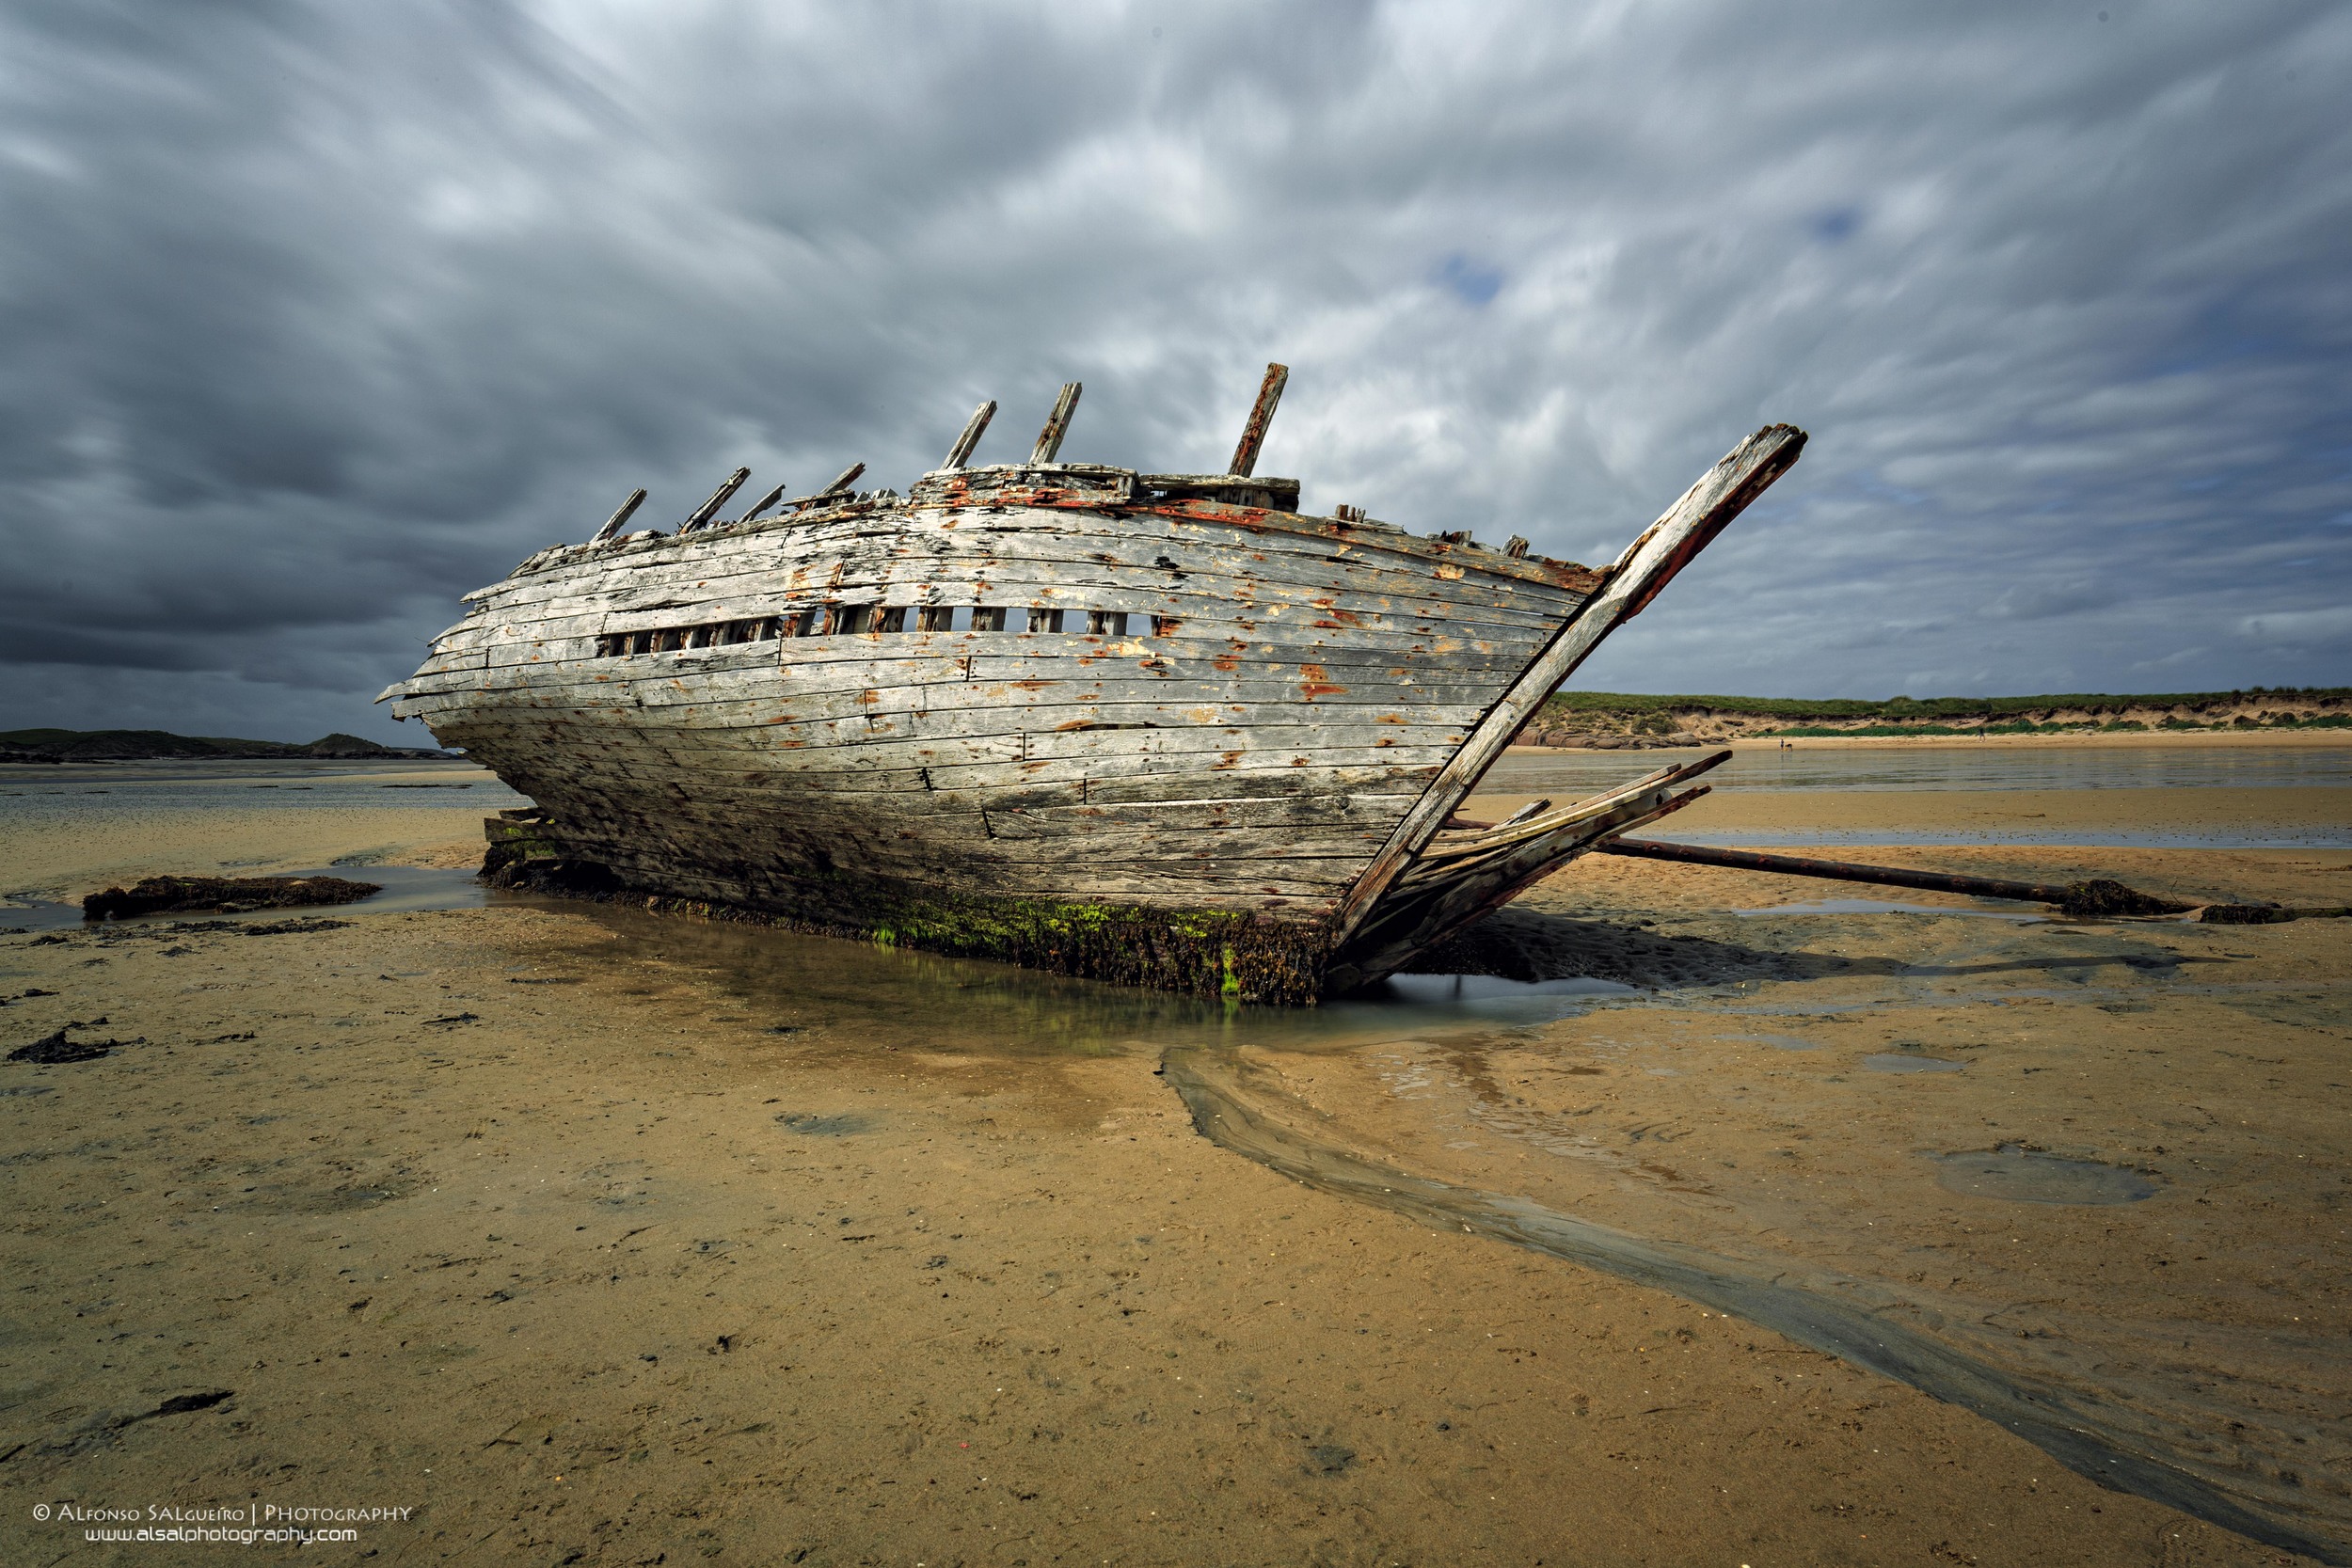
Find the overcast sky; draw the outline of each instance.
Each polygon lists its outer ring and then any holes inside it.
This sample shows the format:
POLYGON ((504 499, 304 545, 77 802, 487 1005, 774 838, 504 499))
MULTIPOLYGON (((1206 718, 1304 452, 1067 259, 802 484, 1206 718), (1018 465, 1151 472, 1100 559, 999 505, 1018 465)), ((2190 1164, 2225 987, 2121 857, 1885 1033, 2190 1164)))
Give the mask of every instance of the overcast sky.
POLYGON ((1065 457, 1180 471, 1221 467, 1266 360, 1293 367, 1261 472, 1300 476, 1309 512, 1349 500, 1406 528, 1528 535, 1547 554, 1604 561, 1750 430, 1786 420, 1813 433, 1804 462, 1578 677, 1597 689, 1872 697, 2352 684, 2352 7, 2324 3, 1374 5, 774 4, 4 0, 0 33, 0 725, 136 726, 304 740, 332 729, 426 744, 368 704, 479 587, 548 542, 583 538, 640 483, 652 522, 674 522, 738 464, 804 492, 855 459, 902 492, 986 396, 1005 405, 976 462, 1022 456, 1063 379, 1087 385, 1065 457))

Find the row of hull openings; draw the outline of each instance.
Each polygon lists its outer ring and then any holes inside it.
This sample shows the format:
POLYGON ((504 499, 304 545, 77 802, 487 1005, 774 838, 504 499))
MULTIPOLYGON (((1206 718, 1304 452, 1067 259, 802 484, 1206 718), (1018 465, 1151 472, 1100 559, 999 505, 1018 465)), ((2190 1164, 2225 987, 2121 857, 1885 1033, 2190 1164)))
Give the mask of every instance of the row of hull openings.
POLYGON ((596 657, 611 657, 803 637, 914 632, 1017 631, 1120 637, 1174 635, 1180 618, 1125 611, 971 607, 898 607, 868 605, 818 606, 793 614, 600 635, 596 641, 596 657))

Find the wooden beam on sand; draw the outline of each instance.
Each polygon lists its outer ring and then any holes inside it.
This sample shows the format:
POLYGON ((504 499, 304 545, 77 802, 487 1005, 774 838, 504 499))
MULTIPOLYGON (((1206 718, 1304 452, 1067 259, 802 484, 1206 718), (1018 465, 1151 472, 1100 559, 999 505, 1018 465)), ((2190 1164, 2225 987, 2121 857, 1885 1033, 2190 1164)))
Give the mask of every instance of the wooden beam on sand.
POLYGON ((2197 915, 2202 924, 2273 924, 2306 918, 2344 917, 2350 911, 2334 907, 2299 908, 2224 903, 2199 905, 2153 896, 2108 879, 2090 879, 2063 884, 2034 884, 1976 876, 1873 865, 1705 846, 1618 838, 1597 846, 1598 852, 1638 858, 1924 890, 2053 905, 2071 917, 2197 915))

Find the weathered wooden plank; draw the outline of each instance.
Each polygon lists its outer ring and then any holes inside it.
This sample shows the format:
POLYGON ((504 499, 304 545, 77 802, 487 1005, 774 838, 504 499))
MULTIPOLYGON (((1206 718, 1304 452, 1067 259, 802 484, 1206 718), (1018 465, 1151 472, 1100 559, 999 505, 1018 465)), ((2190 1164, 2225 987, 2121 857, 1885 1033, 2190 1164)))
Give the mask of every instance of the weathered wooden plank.
POLYGON ((502 637, 435 656, 425 673, 449 669, 539 670, 554 682, 666 678, 675 671, 781 666, 817 679, 826 666, 878 658, 969 660, 975 680, 1006 671, 1014 678, 1030 678, 1018 661, 1040 660, 1047 670, 1130 660, 1141 674, 1184 667, 1176 661, 1192 659, 1221 674, 1237 668, 1313 666, 1352 669, 1355 681, 1373 680, 1375 671, 1410 679, 1421 670, 1513 677, 1531 657, 1540 641, 1359 631, 1343 635, 1277 629, 1230 637, 1066 632, 914 630, 776 638, 638 653, 601 653, 587 640, 534 641, 502 637))
POLYGON ((748 467, 739 467, 720 484, 705 503, 687 518, 678 530, 679 533, 691 533, 706 525, 751 476, 748 467))
POLYGON ((1009 887, 1032 878, 1059 895, 1082 897, 1131 888, 1141 879, 1170 888, 1239 878, 1257 886, 1280 881, 1296 890, 1333 889, 1351 878, 1368 851, 1360 834, 1327 833, 1295 826, 1248 826, 1181 832, 1172 840, 1126 824, 1088 825, 1067 816, 1000 810, 866 820, 851 826, 838 821, 814 822, 776 810, 772 800, 721 789, 705 804, 686 805, 657 826, 639 821, 626 807, 604 805, 583 793, 551 814, 551 832, 566 839, 612 839, 632 847, 628 854, 660 856, 666 842, 689 863, 710 863, 710 856, 692 853, 697 833, 723 833, 745 846, 732 863, 808 874, 855 849, 866 868, 886 875, 897 869, 935 872, 944 855, 961 864, 985 863, 1009 887), (1086 859, 1073 875, 1073 854, 1086 859))
POLYGON ((638 487, 631 494, 591 538, 590 543, 602 543, 615 536, 644 502, 648 493, 644 487, 638 487))
POLYGON ((664 541, 665 553, 652 559, 596 557, 502 585, 481 597, 492 609, 566 582, 593 597, 624 592, 633 580, 675 585, 720 578, 746 569, 773 571, 776 563, 911 552, 963 552, 956 558, 1082 560, 1103 550, 1128 564, 1146 565, 1160 555, 1198 555, 1202 568, 1268 581, 1322 580, 1334 566, 1362 567, 1416 580, 1443 581, 1458 602, 1470 603, 1494 593, 1583 595, 1597 579, 1583 569, 1548 569, 1469 545, 1432 542, 1399 533, 1343 539, 1253 529, 1151 513, 1091 513, 1018 508, 997 516, 918 513, 885 518, 861 514, 815 522, 787 518, 719 535, 707 531, 688 541, 664 541))
POLYGON ((819 787, 815 774, 876 775, 900 770, 974 768, 1001 769, 1003 779, 1202 773, 1275 769, 1311 774, 1333 756, 1344 756, 1344 766, 1394 765, 1407 758, 1412 771, 1449 751, 1443 736, 1431 735, 1420 745, 1317 746, 1315 731, 1302 726, 1256 737, 1239 729, 1033 734, 1014 736, 910 735, 903 731, 850 727, 849 738, 823 742, 784 725, 711 728, 675 725, 641 727, 560 711, 538 716, 500 711, 474 722, 456 721, 446 726, 453 740, 492 750, 560 742, 566 749, 589 748, 611 757, 660 754, 683 766, 730 768, 762 766, 809 777, 807 787, 819 787))
MULTIPOLYGON (((1390 682, 1386 689, 1364 690, 1332 681, 1320 666, 1258 679, 1236 674, 1214 681, 1129 675, 1124 670, 1080 672, 1053 682, 940 680, 919 683, 828 681, 818 688, 776 679, 771 670, 763 680, 729 679, 751 672, 682 673, 667 681, 641 683, 629 705, 653 708, 723 703, 753 703, 803 719, 943 714, 973 709, 1024 711, 1020 727, 1041 722, 1043 728, 1104 727, 1116 722, 1256 724, 1269 705, 1298 709, 1290 721, 1338 726, 1391 717, 1399 724, 1427 723, 1467 729, 1500 694, 1499 683, 1428 685, 1390 682)), ((564 696, 518 682, 513 689, 546 705, 566 705, 564 696)))
POLYGON ((1067 433, 1083 388, 1081 383, 1073 382, 1063 385, 1030 455, 1029 462, 1032 467, 1055 462, 1067 433))
MULTIPOLYGON (((1299 766, 1338 746, 1377 752, 1386 739, 1437 750, 1458 744, 1471 728, 1468 718, 1452 729, 1436 722, 1337 726, 1282 721, 1289 709, 1281 704, 1251 705, 1252 711, 1198 722, 1152 705, 1106 705, 1088 726, 1009 732, 1023 737, 1021 761, 1118 751, 1167 755, 1253 752, 1307 759, 1299 766)), ((928 714, 806 719, 777 715, 763 719, 757 706, 713 704, 710 725, 693 725, 682 719, 664 731, 673 749, 713 751, 737 749, 723 735, 756 734, 767 750, 841 747, 847 755, 882 740, 903 740, 937 744, 958 738, 982 738, 1008 736, 1004 713, 989 708, 936 710, 928 714)), ((580 735, 619 733, 633 726, 590 723, 586 709, 540 709, 559 721, 580 724, 580 735)), ((452 731, 486 738, 495 732, 487 725, 458 724, 452 731)))
POLYGON ((649 758, 684 771, 761 768, 800 792, 975 791, 1087 780, 1097 792, 1157 799, 1177 795, 1318 791, 1379 782, 1424 785, 1454 750, 1447 744, 1346 747, 1318 744, 1311 732, 1293 731, 1291 747, 1258 744, 1238 732, 1188 736, 1126 733, 1096 736, 1089 747, 1078 736, 964 738, 875 736, 837 749, 775 744, 771 732, 609 730, 553 721, 538 724, 505 720, 451 728, 452 741, 482 748, 548 746, 580 758, 566 765, 586 769, 628 767, 649 758))
POLYGON ((1438 833, 1424 847, 1411 867, 1400 875, 1393 885, 1398 888, 1456 877, 1468 866, 1510 851, 1521 844, 1554 835, 1577 824, 1607 815, 1625 800, 1661 789, 1677 789, 1729 759, 1733 753, 1725 749, 1689 763, 1678 764, 1565 807, 1517 814, 1510 821, 1484 831, 1438 833))
MULTIPOLYGON (((984 856, 991 863, 1029 864, 1059 858, 1064 888, 1084 887, 1089 870, 1070 866, 1071 855, 1119 862, 1202 861, 1346 862, 1346 876, 1378 845, 1386 821, 1307 818, 1281 822, 1222 822, 1208 807, 1190 808, 1187 820, 1168 826, 1142 814, 1142 808, 1083 806, 1026 807, 993 805, 970 809, 939 808, 862 816, 857 823, 875 854, 937 866, 941 857, 984 856)), ((719 781, 699 781, 698 800, 671 814, 670 826, 699 819, 713 832, 736 837, 757 828, 774 844, 786 832, 812 832, 837 854, 845 834, 841 819, 784 809, 769 795, 719 781)))
MULTIPOLYGON (((735 520, 737 524, 756 519, 784 499, 787 486, 783 483, 778 483, 745 511, 742 516, 735 520)), ((736 524, 722 524, 717 526, 729 527, 736 524)))
POLYGON ((1229 473, 1238 476, 1251 476, 1287 380, 1287 367, 1275 362, 1268 365, 1251 411, 1228 468, 1229 473))
MULTIPOLYGON (((1379 523, 1190 503, 1094 509, 1010 505, 965 508, 944 519, 965 528, 1043 528, 1070 518, 1105 531, 1185 533, 1196 538, 1203 529, 1221 536, 1242 533, 1269 548, 1320 542, 1369 552, 1399 554, 1435 562, 1448 560, 1492 574, 1590 593, 1601 575, 1581 565, 1540 558, 1517 559, 1473 545, 1417 535, 1379 523)), ((904 506, 862 499, 834 507, 819 516, 790 515, 743 527, 747 534, 788 527, 887 533, 929 526, 928 519, 945 516, 940 506, 904 506)), ((680 551, 675 542, 647 535, 601 546, 591 559, 619 567, 670 565, 680 551)), ((520 580, 511 578, 465 595, 469 602, 513 591, 520 580)))
MULTIPOLYGON (((1508 665, 1465 659, 1468 670, 1438 663, 1413 674, 1409 665, 1338 662, 1329 656, 1264 659, 1228 656, 1206 659, 1136 658, 1108 648, 1093 655, 993 660, 932 654, 781 663, 749 643, 693 659, 644 656, 539 667, 526 664, 457 672, 482 691, 513 694, 548 706, 569 704, 669 705, 724 695, 815 705, 845 697, 871 706, 869 692, 895 688, 879 701, 891 709, 1012 702, 1039 707, 1118 698, 1187 705, 1232 701, 1269 700, 1308 704, 1311 722, 1322 708, 1404 704, 1421 707, 1488 705, 1509 686, 1508 665)), ((894 637, 866 645, 888 650, 907 645, 894 637)))
POLYGON ((963 428, 941 467, 945 469, 960 469, 964 467, 970 455, 991 421, 999 405, 994 400, 981 403, 963 428))
MULTIPOLYGON (((1143 771, 1134 758, 1073 757, 1025 762, 961 762, 947 756, 922 762, 900 756, 890 768, 792 768, 793 754, 716 754, 641 742, 599 748, 596 764, 568 764, 572 774, 624 793, 674 782, 683 791, 703 778, 724 778, 809 802, 809 810, 872 809, 885 816, 1029 801, 1094 801, 1098 804, 1157 804, 1173 800, 1276 800, 1279 797, 1321 797, 1352 790, 1408 790, 1423 782, 1438 762, 1382 775, 1377 755, 1290 769, 1263 766, 1263 758, 1183 772, 1143 771)), ((530 769, 509 768, 517 782, 530 769)))
POLYGON ((1394 625, 1474 626, 1547 632, 1576 607, 1579 595, 1462 581, 1344 562, 1274 562, 1256 570, 1224 551, 1137 548, 1132 542, 1090 552, 1104 559, 1062 562, 1022 552, 997 553, 959 542, 956 548, 804 554, 702 563, 702 572, 670 580, 642 580, 626 594, 573 583, 564 594, 497 606, 455 632, 477 637, 494 629, 539 627, 535 635, 589 635, 786 612, 821 602, 1029 606, 1072 604, 1226 624, 1313 611, 1339 629, 1365 617, 1394 625))
MULTIPOLYGON (((1393 633, 1373 628, 1333 633, 1276 627, 1223 636, 1183 632, 1123 637, 1082 632, 908 630, 779 638, 654 652, 600 656, 589 640, 539 641, 500 636, 436 657, 436 663, 454 667, 461 655, 472 656, 466 668, 540 672, 556 683, 669 677, 676 670, 777 666, 821 674, 820 666, 879 658, 971 660, 974 672, 1018 671, 1015 661, 1041 660, 1050 668, 1131 659, 1144 674, 1190 657, 1219 673, 1248 666, 1352 668, 1355 681, 1371 680, 1370 669, 1410 678, 1418 668, 1509 677, 1524 667, 1541 640, 1465 637, 1448 633, 1393 633)), ((1011 678, 1031 678, 1032 671, 1019 671, 1011 678)))
POLYGON ((1515 897, 1518 894, 1612 835, 1653 821, 1708 793, 1705 785, 1677 793, 1677 785, 1668 783, 1625 798, 1610 811, 1563 826, 1549 834, 1518 842, 1500 854, 1433 884, 1410 890, 1394 883, 1372 915, 1336 955, 1329 977, 1334 989, 1352 989, 1387 976, 1515 897))
POLYGON ((1643 607, 1689 560, 1795 462, 1806 439, 1803 431, 1773 425, 1756 433, 1729 453, 1623 553, 1603 588, 1578 612, 1488 715, 1402 823, 1350 893, 1343 909, 1343 933, 1362 921, 1420 847, 1433 834, 1546 698, 1566 678, 1606 634, 1643 607))

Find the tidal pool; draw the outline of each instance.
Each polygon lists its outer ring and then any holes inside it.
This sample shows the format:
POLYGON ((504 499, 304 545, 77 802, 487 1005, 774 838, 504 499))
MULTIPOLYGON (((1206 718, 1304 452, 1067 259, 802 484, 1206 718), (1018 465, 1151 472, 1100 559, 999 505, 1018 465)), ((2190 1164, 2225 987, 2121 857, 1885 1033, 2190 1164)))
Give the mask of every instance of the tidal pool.
POLYGON ((1954 1193, 2010 1202, 2070 1205, 2107 1205, 2138 1202, 2156 1196, 2162 1189, 2159 1183, 2141 1172, 2125 1167, 2026 1149, 2012 1143, 1990 1151, 1969 1151, 1931 1155, 1941 1186, 1954 1193))

